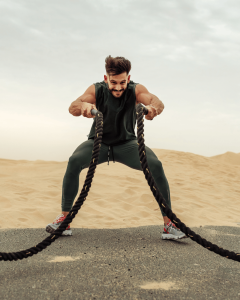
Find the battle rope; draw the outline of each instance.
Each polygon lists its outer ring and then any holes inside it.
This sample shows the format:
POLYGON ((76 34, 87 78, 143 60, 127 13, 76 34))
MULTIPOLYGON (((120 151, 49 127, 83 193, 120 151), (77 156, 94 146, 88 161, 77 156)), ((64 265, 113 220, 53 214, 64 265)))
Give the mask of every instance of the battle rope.
POLYGON ((92 180, 93 179, 97 163, 98 163, 99 154, 102 140, 103 128, 103 117, 102 113, 92 109, 92 114, 96 114, 96 130, 91 160, 88 172, 81 192, 79 197, 69 213, 65 219, 55 232, 49 236, 40 243, 33 247, 22 251, 9 253, 0 253, 0 260, 9 261, 21 259, 30 257, 34 254, 36 254, 44 249, 62 235, 62 233, 72 221, 78 212, 86 198, 90 189, 92 180))
POLYGON ((137 129, 138 147, 141 165, 147 181, 154 196, 158 203, 162 208, 164 212, 170 220, 176 224, 179 229, 183 232, 189 237, 205 248, 227 258, 240 262, 240 253, 235 253, 231 251, 226 250, 217 246, 217 245, 213 244, 200 236, 194 232, 183 223, 176 216, 168 206, 165 200, 162 195, 159 191, 155 183, 147 163, 146 153, 144 141, 144 134, 143 115, 148 113, 147 109, 140 104, 137 104, 137 129))
MULTIPOLYGON (((9 261, 27 258, 43 250, 63 234, 62 233, 72 221, 80 209, 88 194, 98 161, 102 139, 103 129, 103 116, 101 112, 92 109, 92 114, 96 114, 96 130, 93 148, 93 152, 88 172, 81 192, 75 204, 63 222, 54 233, 49 236, 40 243, 33 247, 22 251, 9 253, 0 253, 0 260, 9 261)), ((143 114, 147 114, 148 110, 139 103, 137 106, 137 126, 138 146, 141 165, 146 178, 151 190, 159 205, 161 205, 168 218, 177 225, 177 227, 193 240, 204 247, 220 255, 240 262, 240 253, 230 252, 219 247, 203 239, 188 228, 185 224, 180 221, 167 205, 165 200, 159 191, 156 185, 149 169, 146 157, 146 152, 144 143, 143 114)))

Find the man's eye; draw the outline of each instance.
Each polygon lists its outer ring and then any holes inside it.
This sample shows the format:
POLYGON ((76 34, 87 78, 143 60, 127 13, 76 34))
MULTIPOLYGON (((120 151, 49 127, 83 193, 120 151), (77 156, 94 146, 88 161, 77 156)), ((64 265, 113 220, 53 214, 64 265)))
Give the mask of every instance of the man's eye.
MULTIPOLYGON (((126 82, 123 82, 119 84, 123 85, 126 84, 124 83, 126 82)), ((116 85, 118 83, 113 83, 111 84, 116 85)))

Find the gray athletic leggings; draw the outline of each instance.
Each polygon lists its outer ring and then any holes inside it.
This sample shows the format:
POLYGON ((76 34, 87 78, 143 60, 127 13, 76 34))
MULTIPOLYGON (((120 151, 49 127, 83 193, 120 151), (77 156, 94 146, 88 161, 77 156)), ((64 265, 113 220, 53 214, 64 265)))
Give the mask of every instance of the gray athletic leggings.
MULTIPOLYGON (((80 144, 69 159, 67 169, 63 180, 62 197, 62 210, 67 212, 71 210, 75 198, 78 192, 79 186, 79 175, 82 170, 89 167, 91 159, 94 140, 90 139, 80 144)), ((131 140, 121 145, 115 146, 109 146, 103 143, 101 145, 98 162, 99 165, 108 161, 115 161, 126 165, 134 169, 142 171, 139 156, 137 140, 131 140)), ((168 183, 161 163, 151 149, 145 146, 147 159, 149 167, 158 188, 162 194, 170 208, 171 208, 170 192, 168 183)), ((160 208, 163 216, 166 216, 162 210, 161 206, 160 208)))

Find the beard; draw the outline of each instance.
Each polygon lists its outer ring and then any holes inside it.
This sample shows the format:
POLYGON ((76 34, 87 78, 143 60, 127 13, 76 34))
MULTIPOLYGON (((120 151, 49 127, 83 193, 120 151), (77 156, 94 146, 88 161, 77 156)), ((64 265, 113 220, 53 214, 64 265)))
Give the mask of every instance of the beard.
MULTIPOLYGON (((113 94, 113 92, 117 93, 121 93, 122 96, 122 92, 124 92, 127 88, 128 87, 124 88, 120 89, 122 90, 110 89, 109 90, 109 85, 107 84, 109 92, 115 97, 113 94)), ((119 96, 120 98, 120 95, 119 96)))

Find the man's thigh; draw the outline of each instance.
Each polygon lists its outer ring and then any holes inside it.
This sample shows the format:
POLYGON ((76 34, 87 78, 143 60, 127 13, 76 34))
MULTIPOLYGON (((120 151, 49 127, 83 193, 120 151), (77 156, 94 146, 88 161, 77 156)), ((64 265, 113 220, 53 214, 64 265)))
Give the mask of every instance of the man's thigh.
MULTIPOLYGON (((132 140, 123 144, 118 146, 114 146, 113 149, 114 157, 115 161, 126 165, 134 169, 138 170, 142 170, 139 155, 137 140, 132 140)), ((145 146, 147 159, 149 166, 150 170, 155 166, 153 165, 157 162, 161 163, 160 162, 155 154, 149 147, 145 146)))
MULTIPOLYGON (((78 146, 70 158, 70 160, 74 161, 74 164, 78 164, 80 166, 81 164, 81 169, 83 169, 89 167, 91 160, 93 148, 94 140, 92 139, 88 139, 90 140, 87 140, 78 146)), ((102 143, 100 149, 98 164, 100 164, 106 162, 108 158, 108 146, 102 143)))

